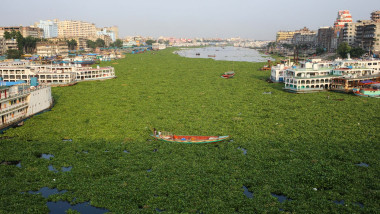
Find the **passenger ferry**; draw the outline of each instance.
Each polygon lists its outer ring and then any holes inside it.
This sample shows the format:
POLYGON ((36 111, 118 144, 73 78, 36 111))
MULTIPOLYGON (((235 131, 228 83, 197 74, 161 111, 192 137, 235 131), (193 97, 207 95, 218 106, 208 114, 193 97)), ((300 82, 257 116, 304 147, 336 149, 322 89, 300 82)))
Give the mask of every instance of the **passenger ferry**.
POLYGON ((83 67, 80 65, 36 65, 28 64, 21 66, 0 66, 0 76, 4 81, 13 82, 20 81, 24 81, 30 83, 31 77, 37 77, 40 84, 46 84, 52 86, 66 86, 73 85, 81 81, 96 80, 100 80, 116 78, 114 68, 110 66, 106 67, 101 67, 97 66, 97 68, 87 67, 83 67))
POLYGON ((53 103, 53 100, 50 86, 44 85, 39 86, 36 84, 37 80, 32 78, 33 85, 26 84, 24 81, 12 82, 8 82, 0 81, 0 130, 10 126, 15 125, 27 118, 52 107, 53 103))

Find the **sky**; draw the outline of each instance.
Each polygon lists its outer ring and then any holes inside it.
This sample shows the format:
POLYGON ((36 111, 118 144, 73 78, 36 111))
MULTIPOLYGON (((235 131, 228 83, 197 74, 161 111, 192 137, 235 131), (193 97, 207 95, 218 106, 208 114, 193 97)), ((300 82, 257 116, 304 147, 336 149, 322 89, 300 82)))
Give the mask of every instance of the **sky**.
POLYGON ((275 40, 276 32, 280 30, 297 30, 306 26, 312 30, 316 30, 320 27, 333 25, 339 10, 350 10, 354 21, 370 19, 370 13, 376 10, 380 10, 380 0, 270 0, 162 0, 64 0, 0 0, 0 26, 29 26, 40 20, 46 20, 51 19, 84 21, 94 23, 98 27, 119 26, 119 37, 142 35, 140 36, 152 36, 156 38, 160 36, 184 38, 223 38, 240 37, 245 39, 266 40, 275 40))

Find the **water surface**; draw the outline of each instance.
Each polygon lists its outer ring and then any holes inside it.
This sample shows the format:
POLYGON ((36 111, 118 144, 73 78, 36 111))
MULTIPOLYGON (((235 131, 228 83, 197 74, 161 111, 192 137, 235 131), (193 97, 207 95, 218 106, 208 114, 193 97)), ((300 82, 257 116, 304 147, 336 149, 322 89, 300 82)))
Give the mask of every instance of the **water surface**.
POLYGON ((180 56, 192 58, 209 58, 217 60, 234 61, 258 62, 265 62, 268 60, 274 60, 266 55, 259 53, 257 50, 246 48, 228 46, 226 47, 209 47, 199 48, 183 49, 177 52, 180 56), (216 57, 209 57, 214 56, 216 57))

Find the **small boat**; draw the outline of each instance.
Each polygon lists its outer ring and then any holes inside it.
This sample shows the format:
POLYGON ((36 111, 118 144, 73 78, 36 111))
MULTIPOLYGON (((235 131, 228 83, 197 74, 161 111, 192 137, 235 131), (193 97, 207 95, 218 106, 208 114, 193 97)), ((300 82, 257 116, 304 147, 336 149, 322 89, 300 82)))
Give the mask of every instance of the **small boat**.
POLYGON ((216 57, 215 53, 214 55, 208 55, 208 57, 216 57))
POLYGON ((200 53, 196 53, 196 56, 200 56, 200 53))
POLYGON ((188 144, 195 144, 214 143, 219 142, 225 140, 229 138, 231 136, 195 136, 177 135, 173 135, 169 133, 164 133, 166 134, 156 135, 152 134, 151 136, 156 139, 159 140, 167 142, 174 142, 188 144))
POLYGON ((376 82, 372 82, 361 88, 353 88, 353 93, 358 96, 367 97, 369 97, 380 98, 380 83, 376 82))
POLYGON ((234 71, 227 71, 229 72, 225 72, 221 77, 227 79, 234 77, 235 73, 234 71))

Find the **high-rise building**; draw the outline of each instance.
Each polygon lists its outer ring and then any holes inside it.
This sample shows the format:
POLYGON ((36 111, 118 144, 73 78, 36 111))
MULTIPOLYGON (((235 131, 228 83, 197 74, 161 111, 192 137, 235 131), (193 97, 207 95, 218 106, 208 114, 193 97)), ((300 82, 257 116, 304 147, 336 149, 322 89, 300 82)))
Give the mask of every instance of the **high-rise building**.
POLYGON ((375 22, 380 22, 380 11, 375 11, 371 13, 371 20, 375 22))
POLYGON ((329 52, 331 51, 331 44, 332 38, 334 34, 334 31, 332 27, 321 27, 320 29, 319 27, 317 38, 317 46, 324 49, 329 52))
POLYGON ((58 37, 58 20, 49 20, 43 21, 45 20, 40 20, 40 22, 37 22, 35 25, 35 26, 40 28, 43 29, 44 33, 44 38, 54 38, 58 37))
POLYGON ((63 38, 68 38, 77 37, 86 38, 96 36, 96 28, 95 24, 86 22, 78 21, 64 20, 66 21, 59 21, 58 24, 58 37, 63 38))
POLYGON ((342 38, 341 34, 340 36, 341 31, 347 23, 352 23, 352 17, 349 11, 350 10, 340 10, 342 11, 338 11, 338 15, 333 27, 334 33, 331 43, 331 49, 335 50, 338 46, 339 38, 342 38))

